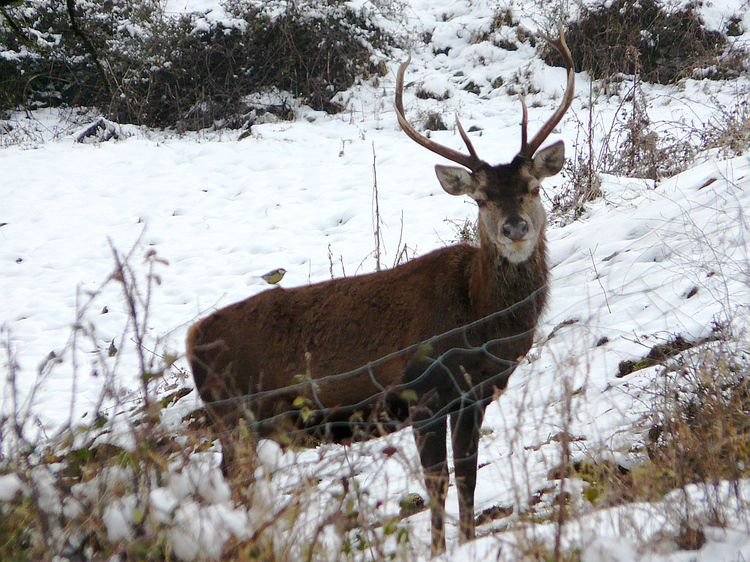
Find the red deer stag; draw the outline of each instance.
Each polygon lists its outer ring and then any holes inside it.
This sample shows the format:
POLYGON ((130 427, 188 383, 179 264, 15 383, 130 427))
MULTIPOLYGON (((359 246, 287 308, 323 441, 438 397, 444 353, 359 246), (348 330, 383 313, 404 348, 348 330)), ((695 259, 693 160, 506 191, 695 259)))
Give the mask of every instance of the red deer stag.
POLYGON ((446 422, 450 421, 459 503, 460 540, 464 541, 475 537, 474 504, 479 433, 486 405, 507 385, 508 377, 532 345, 534 330, 546 300, 548 271, 545 246, 546 215, 540 200, 540 180, 559 173, 565 160, 562 140, 537 151, 571 105, 574 83, 572 59, 561 30, 559 40, 545 39, 563 55, 567 71, 567 84, 562 103, 534 138, 527 143, 527 110, 522 98, 521 150, 511 163, 492 166, 480 159, 457 118, 457 128, 470 154, 466 155, 425 138, 406 122, 402 100, 405 62, 398 70, 395 103, 399 125, 412 140, 462 167, 435 166, 442 188, 451 195, 469 195, 478 205, 479 246, 463 244, 442 248, 390 270, 290 289, 274 288, 210 314, 191 328, 186 347, 197 387, 214 424, 219 424, 226 471, 235 460, 233 427, 244 418, 256 437, 277 437, 287 431, 303 432, 315 439, 339 442, 379 436, 409 424, 413 425, 430 501, 433 551, 445 549, 444 508, 449 479, 446 457, 446 422))

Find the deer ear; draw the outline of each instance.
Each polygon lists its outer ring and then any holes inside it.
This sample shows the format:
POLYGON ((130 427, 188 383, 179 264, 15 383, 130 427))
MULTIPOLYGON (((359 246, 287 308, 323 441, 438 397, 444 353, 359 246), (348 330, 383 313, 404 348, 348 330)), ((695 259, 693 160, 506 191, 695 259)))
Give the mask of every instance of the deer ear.
POLYGON ((463 168, 436 165, 435 168, 438 179, 441 185, 446 192, 452 195, 462 195, 466 194, 472 196, 476 189, 476 183, 474 178, 470 172, 463 168))
POLYGON ((565 160, 564 151, 564 142, 561 140, 537 152, 533 159, 531 172, 533 176, 539 179, 556 175, 562 169, 565 160))

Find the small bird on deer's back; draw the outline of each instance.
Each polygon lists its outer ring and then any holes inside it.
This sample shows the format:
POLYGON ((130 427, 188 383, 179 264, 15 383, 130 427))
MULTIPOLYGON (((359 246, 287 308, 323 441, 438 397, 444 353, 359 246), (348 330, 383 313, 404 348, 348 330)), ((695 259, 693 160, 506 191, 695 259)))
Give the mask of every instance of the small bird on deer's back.
POLYGON ((287 271, 283 268, 279 268, 271 271, 261 276, 262 279, 267 283, 273 285, 277 284, 281 281, 287 271))

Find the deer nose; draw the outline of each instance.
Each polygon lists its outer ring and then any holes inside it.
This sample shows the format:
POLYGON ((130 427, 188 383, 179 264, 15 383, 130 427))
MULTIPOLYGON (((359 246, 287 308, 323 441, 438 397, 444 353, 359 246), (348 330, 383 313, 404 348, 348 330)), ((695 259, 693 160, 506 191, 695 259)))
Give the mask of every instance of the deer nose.
POLYGON ((502 228, 502 234, 506 237, 513 241, 519 241, 523 239, 529 230, 528 222, 520 217, 516 217, 506 220, 502 228))

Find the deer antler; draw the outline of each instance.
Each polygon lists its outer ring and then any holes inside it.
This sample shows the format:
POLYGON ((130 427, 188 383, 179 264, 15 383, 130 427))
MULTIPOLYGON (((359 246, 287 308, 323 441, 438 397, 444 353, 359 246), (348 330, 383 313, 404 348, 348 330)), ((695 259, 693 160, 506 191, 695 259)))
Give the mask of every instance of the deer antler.
MULTIPOLYGON (((521 97, 522 111, 521 149, 518 155, 527 158, 531 158, 562 118, 572 103, 575 77, 572 56, 565 41, 563 28, 560 22, 559 27, 559 38, 554 40, 542 33, 539 34, 562 55, 567 72, 567 83, 565 93, 561 103, 556 111, 537 133, 530 142, 527 142, 528 111, 523 97, 521 97)), ((469 138, 456 115, 456 124, 460 135, 469 150, 469 156, 426 138, 415 130, 406 120, 403 105, 403 86, 405 70, 411 61, 410 57, 398 68, 395 98, 396 113, 400 126, 411 139, 433 152, 465 167, 472 171, 478 170, 484 163, 478 156, 469 138)))
POLYGON ((396 114, 400 125, 403 130, 411 139, 433 152, 465 167, 472 171, 478 170, 484 163, 478 156, 468 136, 461 125, 457 114, 456 117, 456 123, 460 135, 467 147, 470 154, 466 155, 450 148, 435 142, 425 137, 416 131, 406 120, 403 105, 403 86, 405 69, 411 63, 411 56, 405 62, 400 65, 397 75, 395 99, 396 114))
POLYGON ((556 41, 541 33, 539 34, 563 56, 565 66, 567 69, 567 81, 566 90, 560 106, 529 143, 526 142, 527 136, 527 109, 523 97, 521 100, 523 112, 522 123, 522 144, 519 156, 531 158, 555 127, 560 121, 572 102, 574 90, 574 81, 575 77, 574 73, 572 56, 568 47, 565 41, 562 23, 558 23, 559 37, 556 41))

